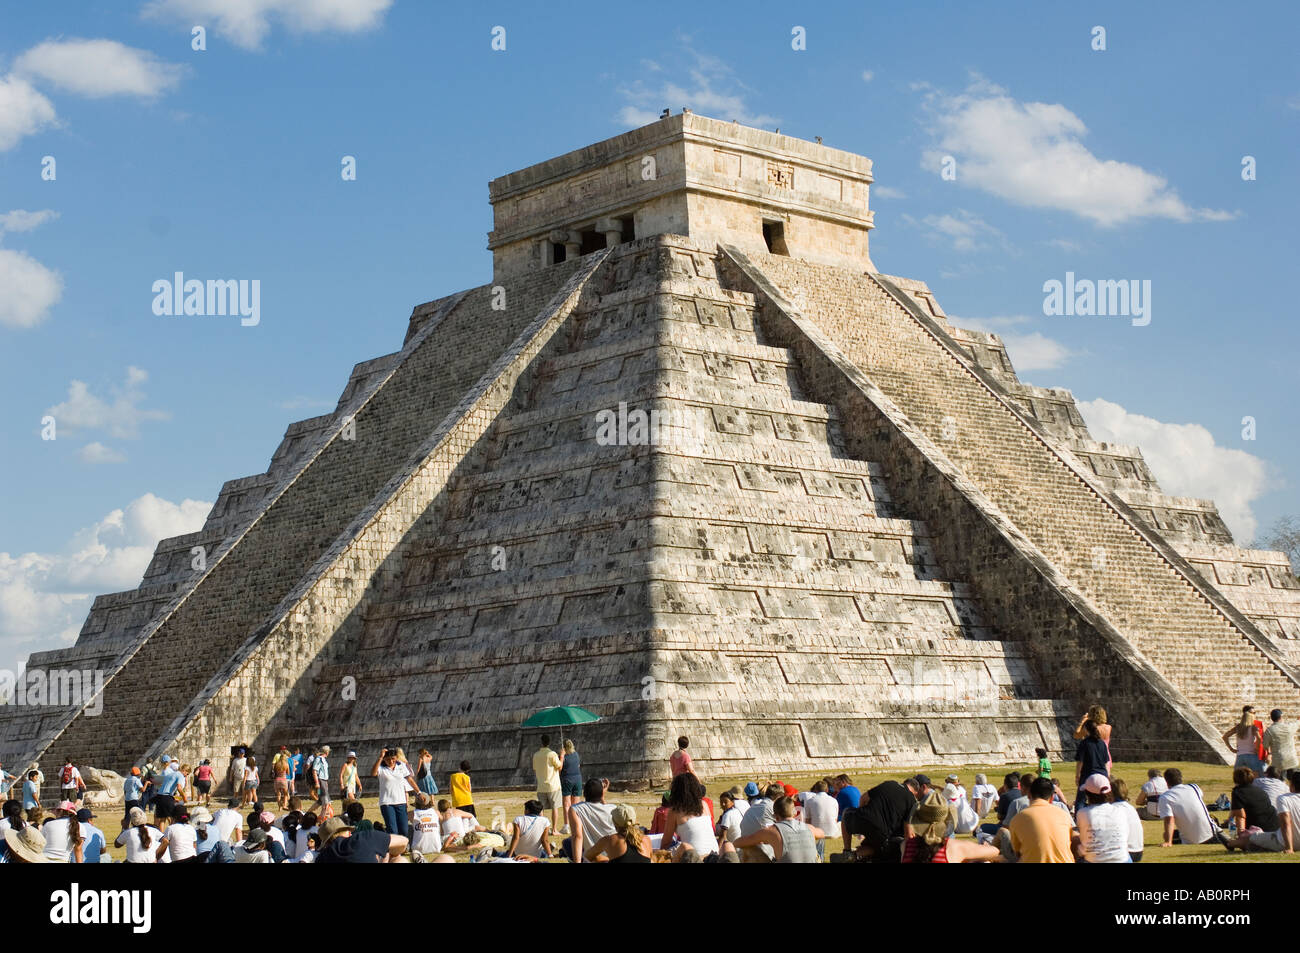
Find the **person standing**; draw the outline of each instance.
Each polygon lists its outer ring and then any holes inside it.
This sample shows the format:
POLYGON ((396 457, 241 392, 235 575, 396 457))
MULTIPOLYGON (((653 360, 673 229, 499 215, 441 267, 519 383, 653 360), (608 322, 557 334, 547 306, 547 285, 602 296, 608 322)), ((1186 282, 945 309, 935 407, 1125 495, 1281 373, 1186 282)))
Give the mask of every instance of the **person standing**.
MULTIPOLYGON (((560 776, 561 793, 563 800, 563 815, 567 820, 569 808, 581 797, 583 785, 580 756, 576 751, 574 743, 571 739, 566 739, 563 743, 564 758, 560 776)), ((565 834, 569 833, 566 819, 566 824, 561 833, 565 834)))
POLYGON ((420 791, 428 795, 431 799, 439 793, 432 765, 432 755, 428 749, 421 749, 418 755, 416 773, 416 783, 420 791))
POLYGON ((258 791, 260 784, 260 774, 255 757, 250 756, 246 759, 246 763, 242 787, 243 791, 243 799, 245 804, 254 804, 259 800, 258 791))
POLYGON ((1256 775, 1263 773, 1263 767, 1257 752, 1263 740, 1256 726, 1252 706, 1246 705, 1237 724, 1223 733, 1223 743, 1236 752, 1234 768, 1247 767, 1256 775))
POLYGON ((175 807, 178 791, 184 779, 178 762, 168 756, 164 755, 161 760, 164 769, 156 782, 157 793, 153 799, 153 807, 155 822, 170 818, 175 807))
POLYGON ((62 801, 75 803, 80 801, 82 792, 86 786, 79 770, 74 764, 71 758, 66 758, 60 773, 60 792, 62 801))
POLYGON ((1111 770, 1110 744, 1112 733, 1112 727, 1108 722, 1108 716, 1105 708, 1100 705, 1093 705, 1088 710, 1076 729, 1073 736, 1075 740, 1084 740, 1087 736, 1086 722, 1090 720, 1096 727, 1098 737, 1106 747, 1106 753, 1105 774, 1109 777, 1111 770))
POLYGON ((316 805, 320 810, 320 816, 326 817, 333 813, 330 807, 331 802, 329 790, 329 769, 328 758, 331 751, 330 746, 324 744, 311 760, 311 773, 317 790, 316 797, 316 805))
POLYGON ((23 810, 28 811, 40 806, 39 801, 40 786, 38 780, 39 772, 35 770, 30 770, 23 785, 23 810))
POLYGON ((420 794, 407 763, 398 759, 396 747, 385 747, 372 769, 372 776, 379 779, 379 802, 381 814, 388 832, 405 838, 409 836, 407 790, 420 794))
POLYGON ((465 812, 476 817, 476 810, 473 803, 472 784, 470 774, 471 767, 469 761, 461 761, 460 770, 450 775, 450 782, 451 794, 450 807, 465 812))
POLYGON ((816 846, 819 861, 824 859, 826 839, 838 839, 841 835, 839 820, 839 804, 827 791, 827 783, 823 780, 818 780, 812 787, 811 791, 803 798, 803 817, 809 825, 822 831, 824 836, 817 839, 816 846))
POLYGON ((281 746, 279 750, 273 758, 272 765, 273 782, 277 805, 281 811, 287 810, 290 794, 289 777, 290 769, 289 760, 290 756, 285 746, 281 746))
POLYGON ((1283 710, 1274 708, 1270 713, 1271 725, 1264 731, 1264 744, 1269 754, 1270 765, 1276 769, 1277 778, 1286 779, 1290 771, 1300 766, 1300 760, 1297 756, 1296 747, 1296 737, 1297 727, 1296 723, 1283 720, 1283 710))
POLYGON ((137 766, 133 766, 129 775, 123 781, 123 793, 125 804, 125 814, 128 814, 133 807, 142 807, 141 800, 144 784, 141 778, 141 769, 137 766))
POLYGON ((340 771, 340 782, 342 798, 346 801, 358 800, 360 794, 360 778, 355 755, 350 753, 346 759, 340 771))
POLYGON ((550 810, 552 830, 559 829, 558 817, 562 799, 560 779, 560 771, 563 766, 561 759, 549 746, 551 736, 544 734, 541 738, 541 747, 532 755, 532 765, 536 780, 537 799, 542 805, 544 810, 550 810))
POLYGON ((1077 811, 1084 801, 1083 783, 1094 774, 1100 774, 1109 777, 1109 767, 1110 763, 1109 750, 1101 735, 1100 726, 1091 719, 1086 719, 1081 727, 1085 735, 1077 747, 1075 756, 1076 768, 1076 776, 1075 780, 1077 791, 1075 807, 1077 811))
POLYGON ((194 786, 196 794, 196 801, 201 797, 203 806, 209 806, 212 785, 213 769, 209 759, 204 759, 194 772, 194 786))
POLYGON ((687 750, 689 743, 688 736, 680 736, 677 740, 678 747, 670 757, 671 778, 675 778, 683 773, 694 773, 692 759, 687 750))
POLYGON ((232 752, 232 758, 229 770, 229 783, 231 794, 235 796, 242 796, 246 765, 246 749, 242 747, 235 747, 232 752))

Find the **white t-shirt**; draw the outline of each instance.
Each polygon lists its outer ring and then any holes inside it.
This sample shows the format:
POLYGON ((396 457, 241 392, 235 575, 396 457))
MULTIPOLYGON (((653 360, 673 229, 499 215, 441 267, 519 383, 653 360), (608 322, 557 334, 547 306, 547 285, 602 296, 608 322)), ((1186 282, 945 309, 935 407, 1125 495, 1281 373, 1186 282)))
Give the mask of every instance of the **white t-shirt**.
POLYGON ((1127 848, 1130 853, 1139 853, 1144 851, 1144 832, 1140 815, 1136 807, 1127 801, 1115 802, 1122 810, 1128 821, 1129 833, 1127 848))
POLYGON ((198 838, 197 833, 192 825, 175 823, 168 827, 165 835, 169 843, 168 851, 173 862, 187 859, 196 855, 198 838))
POLYGON ((709 816, 707 811, 703 814, 679 821, 676 827, 676 836, 680 841, 690 844, 692 848, 702 856, 706 856, 719 851, 719 845, 713 832, 709 816))
POLYGON ((441 830, 443 839, 446 840, 454 836, 462 835, 472 829, 472 823, 471 819, 453 813, 447 818, 441 821, 441 830))
POLYGON ((1260 777, 1254 780, 1253 784, 1265 791, 1273 807, 1277 810, 1282 797, 1290 793, 1289 785, 1285 782, 1274 778, 1260 777))
POLYGON ((1122 804, 1105 803, 1081 807, 1076 816, 1082 850, 1088 863, 1117 863, 1128 862, 1129 822, 1122 804))
POLYGON ((163 836, 161 831, 151 825, 145 825, 144 830, 148 833, 149 845, 146 849, 140 846, 140 829, 135 826, 121 832, 115 840, 116 846, 126 846, 126 861, 130 863, 157 863, 156 852, 163 836))
POLYGON ((412 774, 405 764, 399 761, 394 763, 391 769, 381 764, 378 769, 379 791, 379 802, 380 806, 389 805, 398 805, 405 807, 407 803, 407 794, 409 787, 405 780, 412 774))
MULTIPOLYGON (((550 821, 538 815, 525 815, 514 818, 514 824, 519 833, 519 839, 515 851, 516 855, 543 857, 542 843, 550 826, 550 821)), ((586 847, 592 846, 588 843, 586 847)))
POLYGON ((251 863, 268 864, 272 862, 269 852, 265 850, 248 851, 242 843, 233 847, 233 852, 236 863, 251 863))
MULTIPOLYGON (((829 837, 837 837, 841 834, 838 819, 839 804, 833 796, 824 792, 811 792, 804 798, 804 822, 820 829, 829 837)), ((728 836, 729 841, 736 838, 728 836)))
POLYGON ((1162 818, 1173 817, 1182 842, 1188 844, 1200 844, 1209 841, 1214 835, 1214 831, 1210 824, 1210 819, 1199 788, 1185 783, 1173 787, 1161 795, 1159 803, 1159 814, 1162 818))
POLYGON ((724 839, 729 842, 733 842, 741 836, 740 829, 743 812, 738 808, 734 806, 725 810, 719 818, 719 825, 721 826, 724 839))
POLYGON ((63 769, 60 770, 60 781, 61 789, 69 789, 78 787, 78 782, 82 777, 78 769, 74 765, 71 769, 69 780, 64 781, 63 776, 63 769))
POLYGON ((441 852, 442 848, 441 826, 436 808, 417 809, 412 813, 411 820, 412 835, 411 848, 423 854, 441 852))
POLYGON ((280 829, 273 826, 267 832, 269 839, 273 841, 283 848, 286 846, 285 837, 284 832, 280 829))
POLYGON ((1293 842, 1300 843, 1300 794, 1294 793, 1288 793, 1279 798, 1276 810, 1279 815, 1289 814, 1292 830, 1293 842))
POLYGON ((76 823, 75 818, 62 817, 49 821, 42 826, 40 830, 46 841, 44 852, 44 856, 58 862, 73 862, 73 857, 70 839, 70 823, 76 823))
POLYGON ((1168 785, 1163 777, 1158 776, 1149 780, 1141 786, 1141 791, 1146 794, 1148 800, 1141 810, 1142 816, 1147 819, 1159 819, 1158 803, 1152 804, 1152 799, 1157 799, 1168 789, 1168 785))
POLYGON ((999 795, 996 787, 990 784, 975 784, 972 790, 970 803, 982 819, 996 805, 999 795))
POLYGON ((218 832, 219 841, 228 843, 233 832, 239 830, 242 836, 243 818, 238 811, 228 808, 222 808, 215 812, 211 823, 218 832))
MULTIPOLYGON (((597 802, 580 801, 570 808, 581 827, 584 855, 587 848, 596 843, 608 834, 615 833, 612 818, 613 805, 597 802)), ((710 823, 706 814, 702 817, 706 824, 710 823)), ((585 856, 579 862, 586 862, 585 856)))

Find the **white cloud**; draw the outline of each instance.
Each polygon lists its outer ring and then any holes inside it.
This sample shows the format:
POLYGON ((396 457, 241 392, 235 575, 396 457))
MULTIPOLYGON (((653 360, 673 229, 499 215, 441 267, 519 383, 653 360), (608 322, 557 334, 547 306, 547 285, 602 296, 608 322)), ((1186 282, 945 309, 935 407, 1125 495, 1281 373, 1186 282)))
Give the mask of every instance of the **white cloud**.
POLYGON ((941 236, 951 242, 953 249, 960 252, 972 252, 988 247, 989 241, 993 240, 1005 247, 1005 237, 1001 231, 965 209, 958 209, 953 213, 927 216, 918 223, 912 216, 904 214, 901 218, 906 224, 928 230, 931 239, 941 236))
POLYGON ((1015 331, 1033 322, 1031 317, 1017 315, 1008 317, 978 318, 950 317, 950 322, 955 326, 999 335, 1006 347, 1013 366, 1019 375, 1029 372, 1053 370, 1061 367, 1069 360, 1078 355, 1063 344, 1036 331, 1015 331))
POLYGON ((187 25, 214 25, 217 33, 228 38, 237 45, 248 50, 259 50, 271 29, 273 20, 296 33, 318 33, 329 32, 352 33, 373 29, 380 25, 393 0, 233 0, 150 0, 142 10, 145 16, 167 19, 187 25))
POLYGON ((0 248, 0 310, 0 326, 12 328, 30 328, 44 320, 49 310, 62 296, 62 281, 60 275, 21 251, 0 248))
MULTIPOLYGON (((687 87, 668 80, 652 86, 640 79, 618 90, 627 103, 619 111, 617 121, 628 126, 639 126, 658 120, 663 109, 668 107, 676 114, 684 107, 720 120, 735 120, 748 125, 760 127, 775 125, 779 120, 775 117, 753 111, 746 102, 746 96, 752 91, 736 78, 732 69, 716 57, 700 53, 691 47, 688 38, 682 38, 682 47, 670 58, 679 61, 668 68, 670 75, 689 76, 690 82, 687 87)), ((656 64, 655 73, 664 71, 656 64)))
POLYGON ((53 104, 43 95, 22 78, 11 76, 0 77, 0 151, 5 151, 14 147, 24 138, 56 123, 57 119, 53 104))
POLYGON ((890 200, 906 198, 906 194, 902 190, 886 186, 873 185, 870 186, 870 195, 875 198, 890 200))
POLYGON ((182 66, 162 61, 149 51, 133 48, 113 40, 72 38, 65 40, 47 40, 21 54, 14 63, 14 74, 44 81, 66 92, 91 98, 125 95, 153 98, 178 83, 183 70, 182 66))
POLYGON ((1102 399, 1076 402, 1093 436, 1098 440, 1138 446, 1165 494, 1213 499, 1237 542, 1244 544, 1254 539, 1258 521, 1251 508, 1252 502, 1269 489, 1270 469, 1266 461, 1244 451, 1217 445, 1211 432, 1199 424, 1171 424, 1130 412, 1120 405, 1102 399))
POLYGON ((58 213, 52 210, 47 209, 42 211, 31 212, 24 210, 15 210, 5 213, 0 213, 0 233, 7 232, 24 232, 32 230, 49 221, 53 220, 58 217, 58 213))
POLYGON ((1088 131, 1082 120, 1063 105, 1017 101, 1001 88, 977 77, 963 93, 951 96, 932 90, 926 93, 929 129, 936 145, 923 154, 923 166, 937 173, 946 154, 957 159, 956 181, 1023 206, 1064 210, 1106 227, 1144 218, 1162 218, 1181 222, 1226 220, 1235 216, 1228 212, 1188 206, 1163 177, 1131 163, 1096 157, 1082 143, 1088 131))
POLYGON ((78 452, 79 458, 84 462, 90 464, 101 464, 124 463, 127 458, 125 454, 96 441, 86 445, 78 452))
POLYGON ((140 368, 128 367, 126 380, 122 386, 113 388, 110 396, 105 398, 92 393, 85 382, 73 379, 69 384, 67 400, 48 409, 45 413, 54 417, 59 430, 77 431, 102 430, 117 439, 133 439, 138 437, 140 425, 145 421, 170 419, 170 414, 164 411, 146 409, 140 406, 145 396, 141 388, 149 375, 140 368))
POLYGON ((177 505, 148 493, 78 532, 55 552, 28 552, 16 556, 0 551, 0 667, 16 670, 29 653, 56 648, 74 641, 95 594, 126 590, 138 585, 160 539, 200 530, 212 503, 187 499, 177 505))
POLYGON ((869 83, 874 79, 874 72, 871 70, 863 70, 861 74, 862 81, 869 83))

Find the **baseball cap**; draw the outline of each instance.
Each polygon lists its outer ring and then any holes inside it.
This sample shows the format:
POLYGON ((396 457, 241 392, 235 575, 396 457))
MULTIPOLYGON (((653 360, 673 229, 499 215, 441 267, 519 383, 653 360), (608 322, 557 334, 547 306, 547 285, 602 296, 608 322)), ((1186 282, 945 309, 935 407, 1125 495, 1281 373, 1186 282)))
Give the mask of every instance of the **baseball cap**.
POLYGON ((269 836, 267 832, 259 828, 252 831, 247 835, 246 839, 247 843, 258 844, 268 841, 269 836))
POLYGON ((1097 794, 1105 794, 1110 792, 1111 788, 1110 782, 1106 775, 1096 773, 1088 777, 1085 781, 1083 787, 1088 793, 1097 794))
POLYGON ((788 784, 784 784, 784 790, 787 797, 793 798, 799 793, 797 788, 795 786, 788 784))
POLYGON ((622 830, 629 827, 635 823, 636 816, 634 808, 629 805, 620 803, 614 807, 611 813, 611 819, 616 829, 622 830))
POLYGON ((87 823, 95 817, 90 808, 86 807, 79 810, 76 813, 77 820, 82 823, 87 823))
POLYGON ((134 776, 138 776, 141 774, 141 770, 139 766, 133 766, 130 773, 134 776))
POLYGON ((759 792, 759 788, 756 782, 750 781, 745 785, 744 790, 745 796, 750 798, 758 796, 759 792))
POLYGON ((912 779, 918 786, 933 786, 930 778, 923 774, 918 773, 912 779))

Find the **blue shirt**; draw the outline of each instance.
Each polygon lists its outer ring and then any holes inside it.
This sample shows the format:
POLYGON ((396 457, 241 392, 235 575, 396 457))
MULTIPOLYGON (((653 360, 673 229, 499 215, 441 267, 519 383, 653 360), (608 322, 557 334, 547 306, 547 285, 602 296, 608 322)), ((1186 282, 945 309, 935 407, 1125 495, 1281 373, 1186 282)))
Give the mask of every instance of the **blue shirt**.
POLYGON ((860 790, 855 786, 849 785, 842 788, 835 796, 840 807, 839 816, 842 820, 843 812, 846 808, 858 808, 860 803, 861 795, 860 790))
POLYGON ((179 770, 174 770, 169 767, 162 775, 158 785, 158 794, 165 796, 173 796, 184 777, 179 770))
POLYGON ((80 824, 83 837, 83 863, 99 863, 101 854, 106 849, 106 842, 103 832, 89 824, 80 824))
POLYGON ((301 772, 301 767, 304 756, 300 753, 296 753, 289 758, 290 778, 293 779, 299 776, 301 772))
POLYGON ((39 790, 36 782, 29 779, 24 781, 23 788, 23 805, 24 811, 39 806, 39 790))
MULTIPOLYGON (((196 852, 200 855, 210 852, 220 840, 218 827, 215 823, 211 823, 205 828, 207 836, 198 838, 196 842, 196 852)), ((195 829, 197 834, 198 828, 195 829)))
POLYGON ((123 788, 124 800, 129 801, 139 801, 143 788, 143 783, 138 776, 131 775, 124 779, 123 788))

